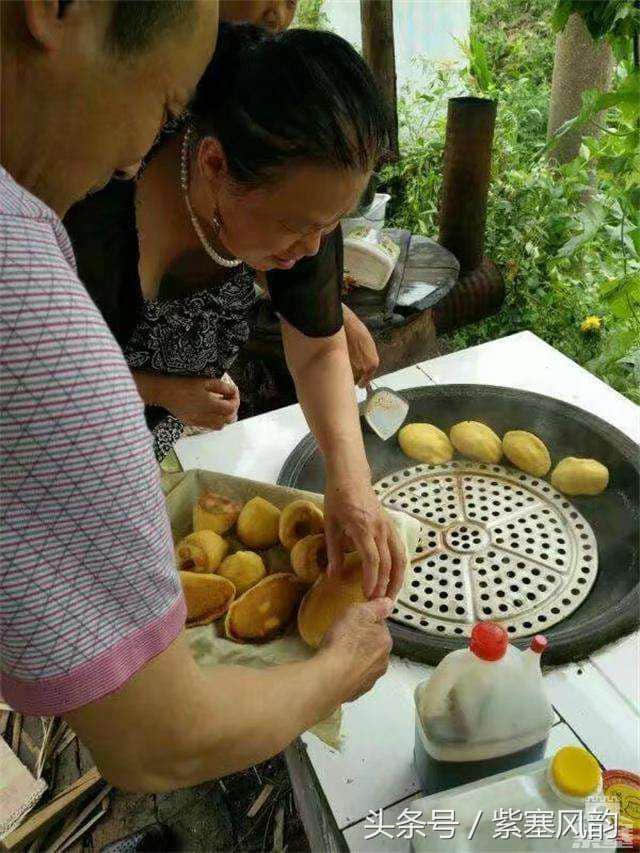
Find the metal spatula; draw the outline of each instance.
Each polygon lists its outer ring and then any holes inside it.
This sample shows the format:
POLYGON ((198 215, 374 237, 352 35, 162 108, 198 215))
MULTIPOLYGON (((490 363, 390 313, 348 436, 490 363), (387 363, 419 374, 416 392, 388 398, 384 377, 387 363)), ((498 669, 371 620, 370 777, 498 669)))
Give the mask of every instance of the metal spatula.
POLYGON ((408 413, 409 405, 406 401, 390 389, 385 387, 373 389, 371 385, 366 384, 367 398, 359 404, 359 412, 371 429, 381 440, 385 441, 395 434, 402 425, 408 413))

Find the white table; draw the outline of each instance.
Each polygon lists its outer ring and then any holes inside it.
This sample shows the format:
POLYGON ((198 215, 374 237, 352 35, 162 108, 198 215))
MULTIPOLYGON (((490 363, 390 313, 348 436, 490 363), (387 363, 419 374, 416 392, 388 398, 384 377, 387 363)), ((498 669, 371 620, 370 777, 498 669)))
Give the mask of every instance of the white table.
MULTIPOLYGON (((393 657, 388 672, 367 695, 344 708, 344 745, 341 752, 334 751, 309 734, 303 737, 311 767, 323 794, 324 815, 308 810, 303 816, 309 836, 318 835, 319 824, 328 822, 352 851, 408 849, 408 841, 381 837, 366 841, 371 827, 366 820, 371 810, 384 809, 385 822, 392 822, 420 791, 412 763, 413 737, 413 690, 416 684, 430 675, 432 668, 393 657)), ((525 332, 412 366, 378 379, 376 383, 398 389, 421 385, 449 383, 477 383, 507 386, 546 394, 580 406, 603 418, 640 444, 640 410, 635 405, 529 332, 525 332)), ((585 745, 605 767, 640 771, 640 632, 589 656, 589 660, 556 668, 544 677, 557 717, 549 742, 550 751, 570 743, 585 745)), ((184 469, 199 467, 275 483, 285 459, 309 429, 297 404, 238 423, 218 434, 182 439, 175 449, 184 469)), ((309 781, 293 777, 299 786, 309 781)))

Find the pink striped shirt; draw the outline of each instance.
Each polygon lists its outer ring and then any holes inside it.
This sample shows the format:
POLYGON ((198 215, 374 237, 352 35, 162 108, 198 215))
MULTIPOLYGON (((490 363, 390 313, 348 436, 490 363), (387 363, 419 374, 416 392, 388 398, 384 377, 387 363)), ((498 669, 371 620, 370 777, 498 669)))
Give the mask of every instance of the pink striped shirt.
POLYGON ((11 706, 28 714, 55 715, 89 703, 122 686, 139 668, 169 645, 184 625, 185 606, 174 562, 171 535, 142 404, 121 351, 76 275, 72 250, 64 227, 53 211, 19 185, 0 166, 0 381, 2 488, 0 498, 0 693, 11 706))

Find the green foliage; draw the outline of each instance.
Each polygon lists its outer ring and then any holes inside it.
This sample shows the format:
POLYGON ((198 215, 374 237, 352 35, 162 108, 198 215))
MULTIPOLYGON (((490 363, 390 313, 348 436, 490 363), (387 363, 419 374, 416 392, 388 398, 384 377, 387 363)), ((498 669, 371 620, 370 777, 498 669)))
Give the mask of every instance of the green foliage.
POLYGON ((578 13, 582 16, 586 26, 594 40, 598 40, 606 37, 611 41, 619 58, 627 57, 634 31, 637 31, 640 20, 640 9, 635 8, 633 0, 558 0, 552 19, 552 25, 556 31, 563 31, 571 14, 578 13))
POLYGON ((472 0, 472 30, 467 52, 468 68, 459 73, 449 68, 436 69, 423 89, 399 103, 402 160, 380 176, 401 185, 402 198, 393 218, 396 225, 437 237, 447 98, 462 91, 498 99, 498 105, 486 229, 486 255, 496 262, 506 278, 506 300, 499 314, 455 332, 451 341, 457 349, 528 329, 636 401, 640 403, 640 305, 640 223, 638 217, 640 158, 637 138, 635 80, 621 71, 615 93, 589 94, 578 120, 585 123, 602 109, 606 129, 598 139, 585 138, 577 159, 558 168, 549 161, 546 134, 555 37, 551 24, 552 6, 545 0, 472 0), (601 331, 580 332, 581 322, 591 314, 603 319, 601 331))
POLYGON ((470 41, 484 44, 491 72, 497 86, 521 78, 527 78, 531 93, 540 86, 544 89, 550 86, 553 63, 555 39, 550 29, 551 0, 471 0, 471 24, 470 41))
POLYGON ((595 120, 603 123, 601 135, 584 139, 582 148, 584 157, 595 172, 595 186, 591 200, 577 216, 583 228, 560 249, 563 256, 570 257, 579 246, 605 234, 619 250, 620 262, 617 274, 603 277, 599 285, 599 296, 611 319, 602 350, 587 366, 615 380, 627 374, 632 384, 628 394, 640 400, 640 87, 640 71, 624 63, 619 67, 616 84, 611 92, 603 93, 594 90, 584 93, 582 110, 559 130, 558 135, 575 126, 583 126, 595 120))
POLYGON ((327 15, 322 10, 323 4, 323 0, 299 0, 293 26, 308 29, 327 29, 328 21, 327 15))

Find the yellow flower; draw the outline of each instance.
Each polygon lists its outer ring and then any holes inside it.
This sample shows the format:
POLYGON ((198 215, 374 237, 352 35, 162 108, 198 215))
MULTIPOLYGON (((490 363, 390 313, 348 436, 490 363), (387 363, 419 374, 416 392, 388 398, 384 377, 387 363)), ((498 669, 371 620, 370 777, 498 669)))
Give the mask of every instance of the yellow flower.
POLYGON ((580 331, 583 333, 587 333, 596 332, 600 330, 602 326, 602 320, 599 316, 591 315, 586 318, 580 325, 580 331))

